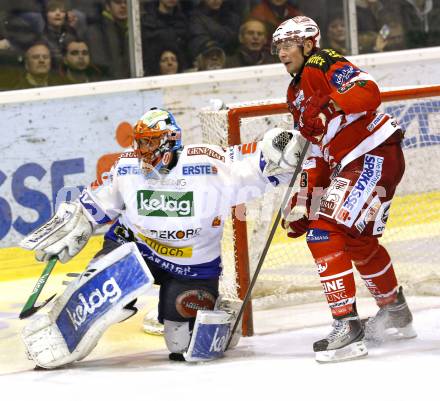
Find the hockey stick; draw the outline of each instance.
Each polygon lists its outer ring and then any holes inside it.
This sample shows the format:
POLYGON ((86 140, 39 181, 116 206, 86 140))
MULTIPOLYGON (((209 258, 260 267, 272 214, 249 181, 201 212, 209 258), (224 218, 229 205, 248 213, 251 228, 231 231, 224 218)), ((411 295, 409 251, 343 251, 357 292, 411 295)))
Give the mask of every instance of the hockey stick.
POLYGON ((241 320, 245 308, 251 297, 252 291, 257 279, 272 241, 286 205, 290 198, 291 192, 297 177, 302 167, 303 161, 307 153, 309 145, 309 142, 307 141, 301 154, 299 160, 287 189, 280 208, 278 212, 265 245, 250 283, 244 298, 228 340, 225 350, 227 350, 231 342, 233 336, 241 320))
POLYGON ((50 302, 56 295, 56 294, 53 295, 41 304, 37 306, 35 306, 36 301, 49 277, 58 259, 57 256, 52 256, 46 266, 36 284, 32 292, 22 310, 19 315, 19 319, 27 318, 33 315, 40 309, 50 302))

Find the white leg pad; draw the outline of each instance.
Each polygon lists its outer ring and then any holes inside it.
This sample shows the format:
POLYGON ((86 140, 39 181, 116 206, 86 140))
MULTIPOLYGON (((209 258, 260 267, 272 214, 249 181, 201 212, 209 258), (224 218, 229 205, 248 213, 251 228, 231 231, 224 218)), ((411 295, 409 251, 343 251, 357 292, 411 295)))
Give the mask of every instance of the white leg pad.
MULTIPOLYGON (((230 325, 232 330, 236 320, 238 314, 243 303, 243 301, 239 299, 222 297, 220 295, 217 299, 215 306, 215 310, 219 310, 227 312, 231 316, 230 325)), ((233 335, 229 345, 228 350, 232 349, 237 346, 240 339, 242 335, 242 318, 241 318, 236 330, 233 335)))
POLYGON ((167 348, 172 353, 178 353, 183 354, 188 348, 189 342, 190 344, 191 334, 189 328, 189 322, 177 322, 168 320, 164 320, 164 336, 167 348))
POLYGON ((231 327, 231 322, 233 318, 230 314, 224 311, 214 310, 215 311, 198 310, 191 340, 187 351, 184 355, 185 360, 189 362, 206 361, 221 358, 223 355, 230 335, 231 327))
POLYGON ((55 368, 85 358, 96 345, 100 338, 109 326, 132 316, 136 312, 125 307, 150 288, 154 280, 146 264, 134 243, 128 243, 123 245, 89 265, 88 269, 72 282, 68 286, 63 294, 57 299, 49 313, 31 321, 25 326, 22 332, 22 336, 28 355, 35 361, 38 366, 45 368, 55 368))

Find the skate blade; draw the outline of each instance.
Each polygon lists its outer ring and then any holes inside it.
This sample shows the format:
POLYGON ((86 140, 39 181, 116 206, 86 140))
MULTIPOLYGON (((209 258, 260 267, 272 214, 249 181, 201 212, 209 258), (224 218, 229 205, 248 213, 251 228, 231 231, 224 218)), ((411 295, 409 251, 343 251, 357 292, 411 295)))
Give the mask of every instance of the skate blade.
POLYGON ((402 328, 390 328, 385 330, 386 341, 387 340, 392 341, 396 340, 400 340, 409 339, 417 337, 417 334, 413 327, 411 323, 406 326, 402 328))
POLYGON ((396 341, 410 339, 417 337, 417 334, 413 327, 411 323, 406 326, 402 328, 391 328, 385 329, 380 332, 375 332, 371 333, 366 329, 365 335, 365 339, 367 343, 376 344, 380 344, 382 343, 396 341))
POLYGON ((350 344, 345 347, 333 350, 321 351, 315 353, 315 360, 320 363, 329 363, 345 361, 362 358, 368 356, 368 350, 363 340, 350 344))

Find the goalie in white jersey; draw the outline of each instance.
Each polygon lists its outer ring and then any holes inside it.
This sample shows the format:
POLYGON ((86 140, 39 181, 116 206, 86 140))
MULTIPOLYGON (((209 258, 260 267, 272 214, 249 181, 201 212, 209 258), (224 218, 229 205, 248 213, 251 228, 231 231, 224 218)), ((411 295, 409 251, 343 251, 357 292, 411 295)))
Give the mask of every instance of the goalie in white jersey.
POLYGON ((230 207, 260 196, 266 191, 283 182, 288 182, 297 163, 305 141, 296 132, 273 129, 266 134, 262 142, 226 148, 206 144, 182 146, 181 131, 170 111, 151 109, 139 120, 134 129, 133 151, 122 154, 109 173, 100 182, 96 182, 84 190, 80 197, 76 213, 81 215, 79 222, 64 238, 47 246, 42 246, 36 251, 38 260, 47 260, 55 254, 63 263, 71 259, 85 244, 95 228, 106 223, 113 222, 105 235, 103 247, 94 260, 108 254, 127 242, 135 243, 160 289, 158 319, 164 326, 165 340, 170 353, 170 359, 184 360, 183 356, 189 347, 197 310, 213 310, 219 295, 218 286, 221 270, 221 240, 224 222, 230 212, 230 207))

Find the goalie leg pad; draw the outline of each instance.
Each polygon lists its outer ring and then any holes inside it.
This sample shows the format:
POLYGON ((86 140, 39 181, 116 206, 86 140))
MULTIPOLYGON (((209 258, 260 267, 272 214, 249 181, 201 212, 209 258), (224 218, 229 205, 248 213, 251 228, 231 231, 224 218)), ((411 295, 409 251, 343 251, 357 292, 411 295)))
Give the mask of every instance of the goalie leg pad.
POLYGON ((224 354, 231 330, 231 322, 233 318, 230 314, 224 311, 208 311, 198 310, 197 316, 188 350, 184 355, 185 360, 189 362, 206 361, 221 358, 224 354))
POLYGON ((28 355, 41 367, 50 369, 83 359, 90 353, 108 327, 115 323, 125 320, 134 314, 133 304, 136 298, 147 291, 152 284, 154 280, 142 256, 134 243, 127 243, 90 264, 88 269, 69 285, 66 290, 56 301, 50 313, 32 321, 22 330, 22 336, 28 355))
POLYGON ((171 353, 175 353, 182 354, 187 350, 191 337, 190 326, 190 322, 179 322, 167 320, 164 320, 164 336, 167 348, 171 353))
MULTIPOLYGON (((219 296, 216 302, 215 309, 216 310, 224 311, 230 315, 231 317, 230 327, 232 332, 233 325, 235 325, 236 319, 243 303, 243 301, 239 299, 229 298, 219 296)), ((242 335, 242 318, 241 318, 236 330, 233 335, 229 345, 228 350, 233 348, 237 346, 240 339, 242 335)))

